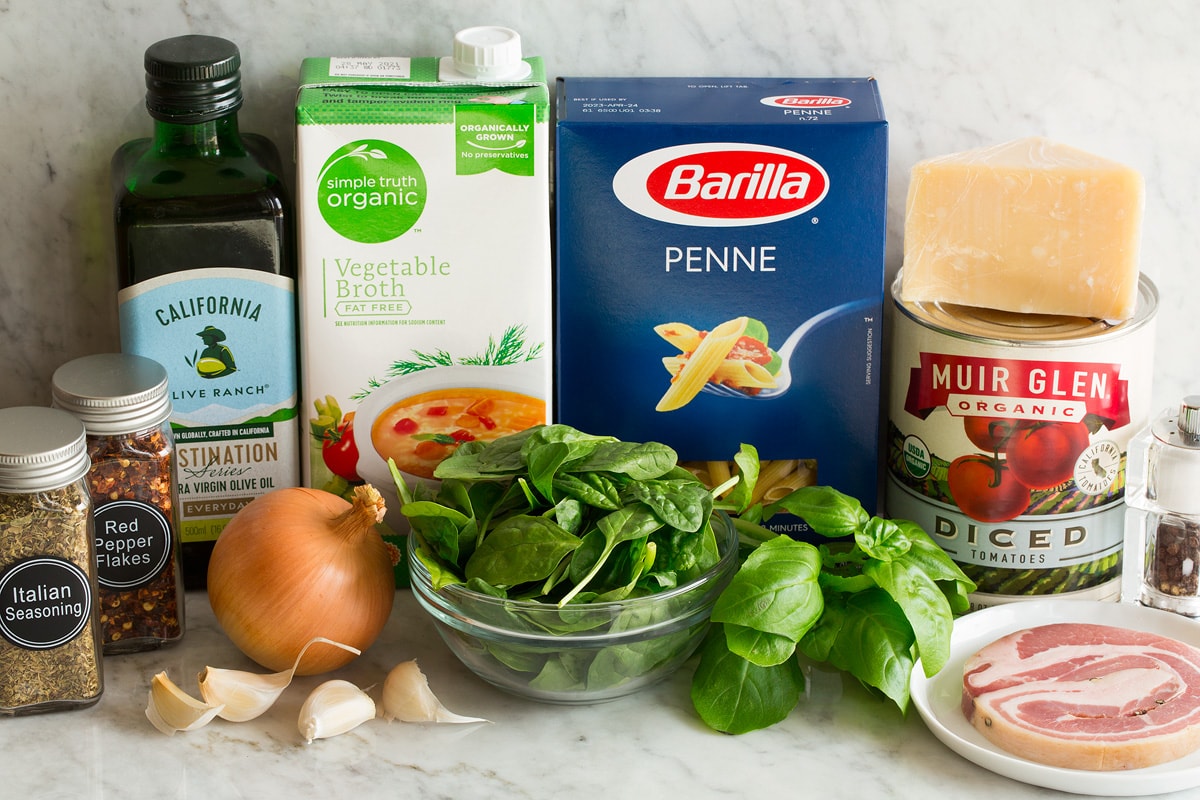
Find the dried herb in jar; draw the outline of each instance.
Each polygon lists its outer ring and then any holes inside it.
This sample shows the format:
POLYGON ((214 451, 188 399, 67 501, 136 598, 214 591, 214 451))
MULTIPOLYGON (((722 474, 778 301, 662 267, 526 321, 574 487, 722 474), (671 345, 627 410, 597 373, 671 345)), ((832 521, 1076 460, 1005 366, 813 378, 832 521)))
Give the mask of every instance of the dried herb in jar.
POLYGON ((97 615, 92 503, 83 479, 88 467, 83 424, 69 415, 56 409, 31 407, 0 410, 0 713, 11 715, 89 706, 98 700, 103 690, 102 658, 97 615))
POLYGON ((171 410, 165 369, 154 360, 127 354, 98 354, 77 359, 58 368, 52 379, 54 404, 78 417, 87 428, 87 448, 92 464, 86 480, 94 503, 97 569, 104 652, 110 654, 150 649, 178 641, 183 635, 183 596, 175 498, 174 445, 169 420, 171 410))

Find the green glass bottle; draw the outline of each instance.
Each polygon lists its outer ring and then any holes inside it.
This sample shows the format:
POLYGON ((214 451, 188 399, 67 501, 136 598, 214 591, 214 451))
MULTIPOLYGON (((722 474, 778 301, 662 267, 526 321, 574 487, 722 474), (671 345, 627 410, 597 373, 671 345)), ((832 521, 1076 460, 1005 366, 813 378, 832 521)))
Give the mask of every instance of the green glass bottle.
POLYGON ((167 368, 173 414, 184 582, 187 588, 205 587, 209 555, 220 532, 238 509, 272 488, 299 485, 300 443, 296 343, 295 259, 291 209, 277 149, 266 137, 239 132, 237 113, 242 104, 239 49, 233 43, 217 37, 190 35, 159 41, 146 50, 146 108, 153 119, 153 137, 125 143, 112 158, 116 252, 120 287, 118 299, 122 351, 154 359, 167 368))

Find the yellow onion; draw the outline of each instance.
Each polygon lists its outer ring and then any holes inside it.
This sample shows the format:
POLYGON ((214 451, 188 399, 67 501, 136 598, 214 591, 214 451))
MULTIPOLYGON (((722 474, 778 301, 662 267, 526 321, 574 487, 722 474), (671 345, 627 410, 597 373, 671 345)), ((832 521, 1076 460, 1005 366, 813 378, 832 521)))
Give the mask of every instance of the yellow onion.
MULTIPOLYGON (((395 580, 390 553, 375 527, 385 514, 384 499, 373 486, 357 486, 353 503, 325 491, 294 487, 276 489, 253 500, 233 517, 218 539, 211 555, 207 579, 209 599, 216 619, 228 637, 246 655, 271 671, 290 669, 310 641, 320 636, 363 651, 377 639, 390 613, 395 595, 395 580)), ((339 647, 317 644, 304 653, 294 674, 311 675, 327 672, 348 663, 356 654, 339 647)))

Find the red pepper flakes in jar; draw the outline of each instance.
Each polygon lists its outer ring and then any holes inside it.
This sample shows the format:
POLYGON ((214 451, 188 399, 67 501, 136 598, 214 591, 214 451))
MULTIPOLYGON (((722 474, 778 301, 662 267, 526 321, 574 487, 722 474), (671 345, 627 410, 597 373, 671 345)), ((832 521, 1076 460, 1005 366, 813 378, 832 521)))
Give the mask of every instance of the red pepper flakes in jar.
POLYGON ((165 369, 154 360, 126 354, 99 354, 70 361, 55 372, 52 383, 54 405, 79 417, 87 430, 87 450, 92 463, 86 481, 94 506, 99 611, 104 654, 114 654, 152 649, 177 642, 184 632, 183 601, 174 465, 174 443, 169 421, 171 410, 165 369))

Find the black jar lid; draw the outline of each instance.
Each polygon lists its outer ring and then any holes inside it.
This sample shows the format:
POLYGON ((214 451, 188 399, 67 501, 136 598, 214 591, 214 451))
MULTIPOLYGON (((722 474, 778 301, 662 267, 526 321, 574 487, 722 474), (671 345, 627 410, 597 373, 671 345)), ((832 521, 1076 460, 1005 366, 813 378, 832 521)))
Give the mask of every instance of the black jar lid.
POLYGON ((236 111, 242 104, 239 49, 234 43, 219 37, 193 34, 162 40, 150 46, 145 53, 146 87, 146 107, 153 118, 185 125, 208 121, 236 111))

